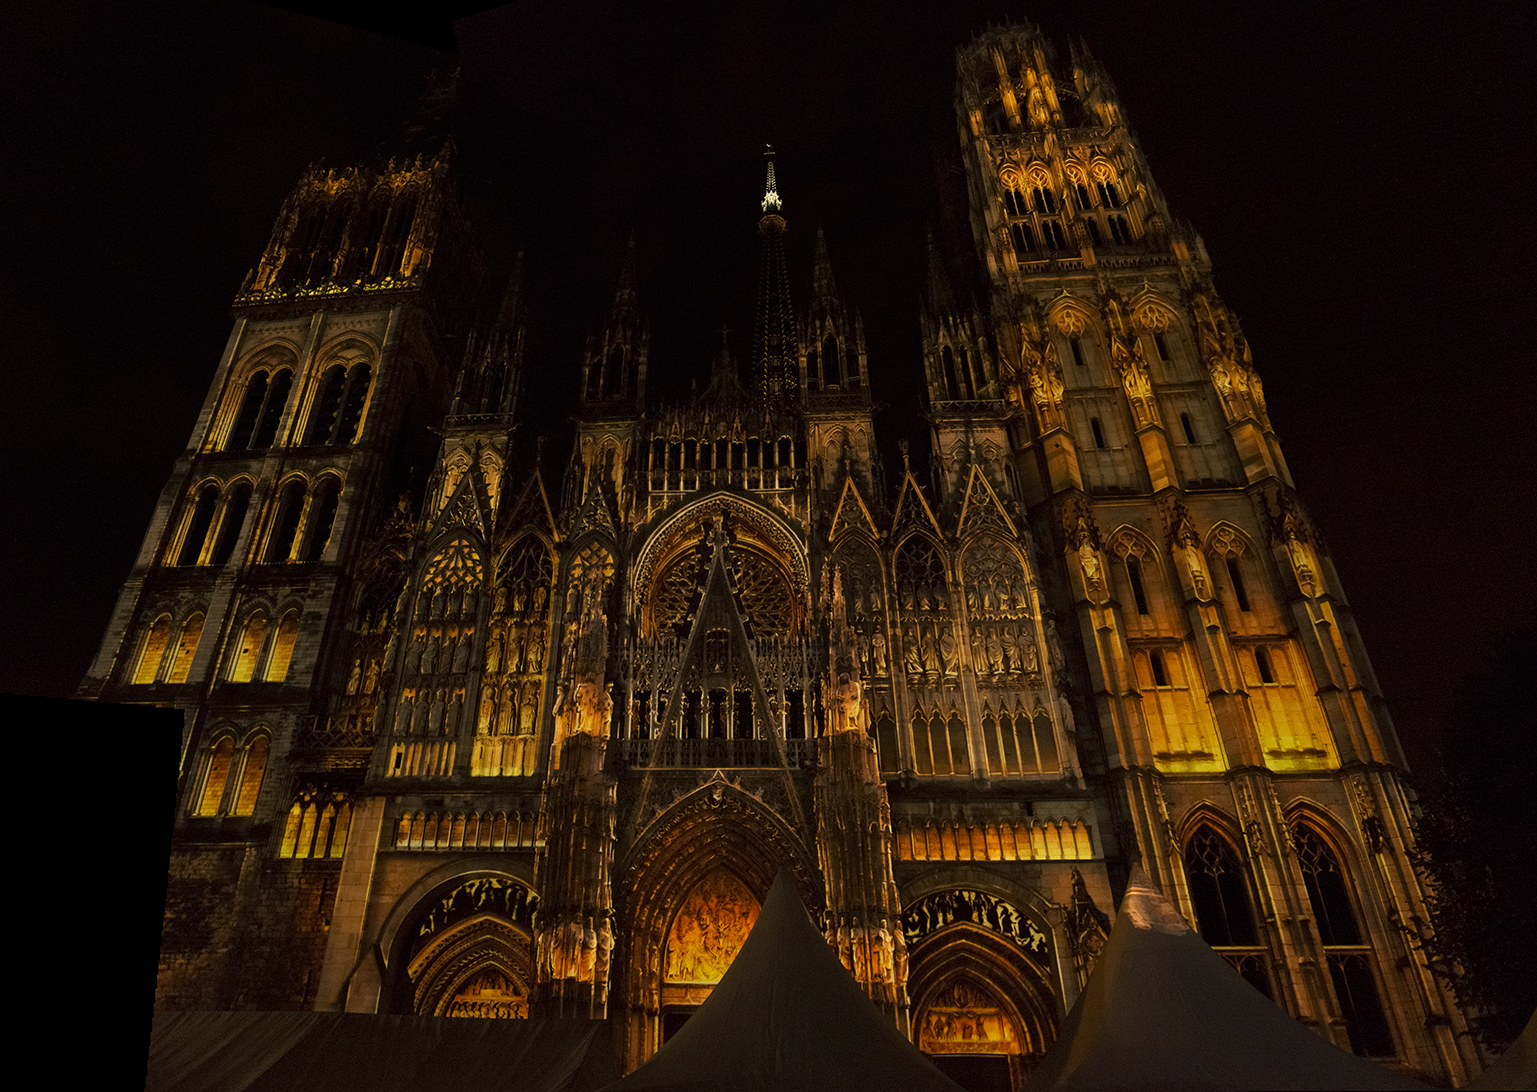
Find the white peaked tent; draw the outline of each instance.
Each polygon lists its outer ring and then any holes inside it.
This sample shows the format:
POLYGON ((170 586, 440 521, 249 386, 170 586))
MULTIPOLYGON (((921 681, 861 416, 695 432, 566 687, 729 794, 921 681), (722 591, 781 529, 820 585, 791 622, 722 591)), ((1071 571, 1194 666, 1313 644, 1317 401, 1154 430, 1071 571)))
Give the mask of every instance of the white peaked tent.
POLYGON ((1105 948, 1057 1040, 1032 1076, 1026 1092, 1115 1092, 1119 1090, 1201 1092, 1250 1089, 1341 1090, 1425 1089, 1429 1087, 1337 1048, 1303 1026, 1252 987, 1200 939, 1141 869, 1136 869, 1105 948))
POLYGON ((649 1061, 602 1092, 665 1090, 672 1092, 786 1092, 958 1092, 958 1087, 946 1077, 882 1015, 848 973, 809 918, 787 873, 779 872, 751 932, 729 969, 700 1008, 649 1061))
POLYGON ((1467 1089, 1488 1090, 1508 1090, 1537 1089, 1537 1013, 1533 1013, 1518 1037, 1503 1054, 1492 1063, 1480 1076, 1463 1087, 1467 1089))

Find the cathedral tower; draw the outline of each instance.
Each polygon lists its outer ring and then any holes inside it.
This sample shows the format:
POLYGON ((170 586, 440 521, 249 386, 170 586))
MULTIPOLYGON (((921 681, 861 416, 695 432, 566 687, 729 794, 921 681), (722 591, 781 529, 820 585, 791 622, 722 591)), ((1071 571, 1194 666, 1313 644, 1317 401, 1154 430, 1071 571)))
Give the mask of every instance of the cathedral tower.
POLYGON ((1009 457, 1046 555, 1061 574, 1053 604, 1078 625, 1072 672, 1101 740, 1088 773, 1107 788, 1114 853, 1142 863, 1200 930, 1254 984, 1342 1047, 1458 1079, 1474 1061, 1453 1002, 1423 965, 1412 930, 1426 920, 1422 888, 1409 862, 1410 822, 1401 751, 1328 551, 1292 485, 1246 340, 1216 291, 1200 236, 1170 215, 1105 72, 1081 46, 1063 60, 1033 27, 991 29, 958 52, 957 110, 975 235, 1000 357, 1003 397, 1019 410, 1009 457))

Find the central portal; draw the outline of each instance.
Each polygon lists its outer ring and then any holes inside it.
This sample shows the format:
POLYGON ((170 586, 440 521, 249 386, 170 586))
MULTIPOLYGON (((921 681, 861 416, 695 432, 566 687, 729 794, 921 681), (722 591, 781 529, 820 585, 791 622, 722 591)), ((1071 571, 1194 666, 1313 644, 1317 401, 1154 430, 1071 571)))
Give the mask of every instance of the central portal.
POLYGON ((704 877, 687 896, 675 915, 668 931, 661 996, 665 1040, 707 996, 725 974, 754 925, 761 906, 746 885, 732 872, 720 868, 704 877))

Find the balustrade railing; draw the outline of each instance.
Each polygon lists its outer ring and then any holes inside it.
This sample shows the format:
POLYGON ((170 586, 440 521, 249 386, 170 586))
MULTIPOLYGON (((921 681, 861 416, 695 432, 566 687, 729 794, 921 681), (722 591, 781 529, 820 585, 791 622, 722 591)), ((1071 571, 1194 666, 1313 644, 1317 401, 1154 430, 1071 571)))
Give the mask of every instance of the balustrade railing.
MULTIPOLYGON (((774 740, 765 739, 708 739, 634 739, 617 741, 617 757, 633 768, 734 768, 779 767, 779 759, 774 740)), ((810 741, 793 739, 781 741, 786 763, 792 767, 798 767, 812 756, 810 741)))

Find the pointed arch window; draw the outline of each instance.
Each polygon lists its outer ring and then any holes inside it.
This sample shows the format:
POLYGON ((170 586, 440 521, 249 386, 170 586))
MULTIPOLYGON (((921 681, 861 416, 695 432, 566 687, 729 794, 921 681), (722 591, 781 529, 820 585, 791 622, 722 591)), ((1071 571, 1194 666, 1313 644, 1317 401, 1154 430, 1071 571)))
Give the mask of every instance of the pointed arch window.
POLYGON ((190 669, 201 635, 204 623, 204 614, 195 613, 187 619, 182 628, 169 667, 166 681, 175 684, 185 683, 189 676, 190 669))
POLYGON ((1264 951, 1260 944, 1247 881, 1241 861, 1228 842, 1207 825, 1202 823, 1187 841, 1184 853, 1184 864, 1195 910, 1198 931, 1202 938, 1232 964, 1242 977, 1267 997, 1273 998, 1264 951))
POLYGON ((163 614, 154 620, 148 630, 132 675, 132 683, 136 685, 150 684, 156 681, 171 633, 172 619, 170 614, 163 614))
POLYGON ((247 379, 244 394, 234 423, 226 439, 224 450, 235 451, 247 448, 261 416, 267 395, 269 376, 267 370, 256 370, 247 379))
POLYGON ((1120 208, 1122 203, 1120 192, 1114 181, 1102 180, 1095 184, 1104 206, 1110 208, 1120 208))
POLYGON ((834 336, 830 334, 822 341, 822 360, 823 372, 826 387, 841 387, 843 379, 838 342, 834 336))
POLYGON ((1048 241, 1051 249, 1060 250, 1068 249, 1065 235, 1060 221, 1054 220, 1045 220, 1040 223, 1043 241, 1048 241))
POLYGON ((959 383, 954 355, 952 349, 947 345, 942 350, 941 359, 946 398, 957 401, 961 396, 959 383))
POLYGON ((251 485, 243 480, 230 489, 226 496, 219 522, 216 540, 208 559, 210 565, 222 566, 228 563, 233 554, 244 526, 252 493, 251 485))
POLYGON ((1334 852, 1318 832, 1302 821, 1292 826, 1292 841, 1308 894, 1353 1052, 1365 1057, 1394 1057, 1396 1050, 1376 982, 1372 954, 1359 927, 1352 903, 1350 884, 1334 852))
POLYGON ((1120 215, 1112 215, 1106 218, 1114 243, 1121 245, 1129 245, 1134 241, 1129 223, 1125 217, 1120 215))
POLYGON ((1057 203, 1054 193, 1048 186, 1037 184, 1032 189, 1033 205, 1036 211, 1043 214, 1051 215, 1057 213, 1057 203))
POLYGON ((1184 862, 1197 917, 1198 930, 1205 941, 1213 947, 1258 945, 1258 939, 1247 884, 1238 858, 1229 844, 1204 823, 1191 837, 1185 847, 1184 862))
POLYGON ((1034 235, 1029 224, 1021 222, 1010 223, 1009 230, 1016 254, 1033 253, 1036 249, 1034 235))
POLYGON ((218 488, 210 483, 199 491, 176 562, 177 566, 190 566, 198 563, 212 523, 218 499, 218 488))

